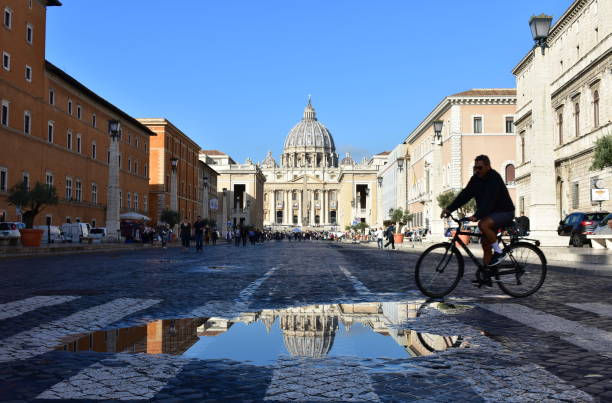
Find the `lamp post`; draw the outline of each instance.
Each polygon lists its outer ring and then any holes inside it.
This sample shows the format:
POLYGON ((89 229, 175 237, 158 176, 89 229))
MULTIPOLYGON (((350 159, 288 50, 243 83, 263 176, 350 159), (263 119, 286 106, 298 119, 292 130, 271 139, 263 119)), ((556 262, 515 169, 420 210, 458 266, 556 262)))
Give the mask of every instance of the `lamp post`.
POLYGON ((398 168, 401 172, 402 171, 404 164, 404 158, 400 157, 396 160, 397 162, 398 168))
POLYGON ((119 181, 119 139, 121 132, 121 126, 118 120, 112 119, 108 121, 108 133, 110 137, 109 154, 109 164, 107 194, 106 223, 107 233, 108 238, 112 240, 118 240, 120 237, 120 218, 119 181))
POLYGON ((378 185, 380 187, 382 187, 383 181, 383 177, 377 177, 378 185))
POLYGON ((533 39, 535 43, 534 47, 541 47, 541 54, 544 55, 546 50, 544 49, 548 47, 547 43, 547 39, 549 35, 552 20, 552 16, 550 16, 543 14, 539 14, 541 15, 535 16, 535 15, 530 18, 529 23, 533 39))
POLYGON ((202 179, 203 179, 203 184, 202 205, 202 213, 203 218, 208 219, 209 216, 208 211, 209 213, 209 209, 208 202, 209 204, 208 195, 208 183, 209 179, 208 177, 204 175, 202 179))
POLYGON ((170 159, 171 167, 171 172, 170 195, 170 209, 173 211, 178 211, 178 191, 177 174, 178 160, 175 156, 170 159))
POLYGON ((444 239, 444 220, 440 218, 441 210, 437 202, 437 197, 442 191, 442 138, 443 120, 437 120, 432 123, 434 134, 432 143, 434 148, 432 165, 430 170, 433 170, 431 180, 432 196, 429 202, 431 215, 430 217, 432 241, 436 242, 444 239))

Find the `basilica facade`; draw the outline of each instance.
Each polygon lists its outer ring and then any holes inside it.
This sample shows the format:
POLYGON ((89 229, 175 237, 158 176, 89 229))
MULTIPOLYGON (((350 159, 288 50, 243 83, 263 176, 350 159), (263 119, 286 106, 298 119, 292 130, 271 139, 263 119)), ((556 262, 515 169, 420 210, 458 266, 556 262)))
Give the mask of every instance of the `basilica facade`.
POLYGON ((340 161, 331 132, 317 119, 315 110, 309 99, 301 120, 289 132, 285 140, 283 151, 278 163, 270 151, 260 165, 261 171, 265 177, 264 188, 264 226, 277 230, 285 230, 298 227, 304 230, 320 230, 343 231, 347 226, 362 222, 372 226, 381 225, 376 222, 378 182, 377 178, 378 166, 373 162, 377 159, 364 160, 359 163, 355 162, 348 153, 340 161))

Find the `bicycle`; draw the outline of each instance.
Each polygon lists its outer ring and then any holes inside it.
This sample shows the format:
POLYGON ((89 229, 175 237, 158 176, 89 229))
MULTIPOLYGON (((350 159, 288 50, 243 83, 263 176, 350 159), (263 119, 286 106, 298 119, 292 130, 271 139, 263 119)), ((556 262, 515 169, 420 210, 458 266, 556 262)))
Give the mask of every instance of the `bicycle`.
POLYGON ((477 267, 476 276, 476 284, 479 288, 484 285, 491 286, 494 281, 503 292, 513 297, 526 297, 536 292, 542 285, 545 279, 547 271, 547 260, 539 247, 540 243, 538 240, 520 237, 514 227, 514 223, 499 229, 497 239, 503 246, 506 257, 501 263, 493 267, 487 267, 476 258, 459 236, 468 235, 482 238, 482 234, 478 234, 461 230, 467 221, 463 219, 459 220, 450 215, 451 219, 460 225, 451 240, 433 245, 424 251, 418 259, 415 269, 415 278, 417 286, 424 295, 433 298, 441 298, 452 292, 458 284, 464 273, 464 258, 457 247, 458 243, 477 267), (508 243, 504 240, 504 231, 511 237, 508 243))

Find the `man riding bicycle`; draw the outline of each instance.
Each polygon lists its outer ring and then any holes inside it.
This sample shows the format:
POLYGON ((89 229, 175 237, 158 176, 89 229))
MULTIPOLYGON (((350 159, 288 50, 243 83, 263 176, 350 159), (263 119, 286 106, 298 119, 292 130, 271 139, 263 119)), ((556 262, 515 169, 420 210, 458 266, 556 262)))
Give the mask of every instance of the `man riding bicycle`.
POLYGON ((478 226, 482 234, 481 241, 483 252, 483 263, 490 267, 496 266, 506 257, 497 240, 497 230, 513 221, 515 214, 515 208, 505 184, 500 174, 491 167, 489 158, 485 155, 480 155, 475 158, 474 174, 466 186, 449 206, 442 211, 441 218, 445 218, 473 198, 476 200, 476 212, 467 220, 474 221, 479 221, 478 226))

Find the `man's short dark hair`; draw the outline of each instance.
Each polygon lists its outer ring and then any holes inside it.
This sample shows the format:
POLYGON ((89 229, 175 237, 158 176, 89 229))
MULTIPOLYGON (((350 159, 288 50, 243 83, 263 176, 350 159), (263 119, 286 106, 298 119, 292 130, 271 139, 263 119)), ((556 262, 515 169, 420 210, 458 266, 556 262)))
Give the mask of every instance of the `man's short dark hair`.
POLYGON ((483 154, 484 155, 479 155, 475 158, 475 162, 481 161, 484 163, 488 166, 490 166, 490 160, 488 156, 483 154))

